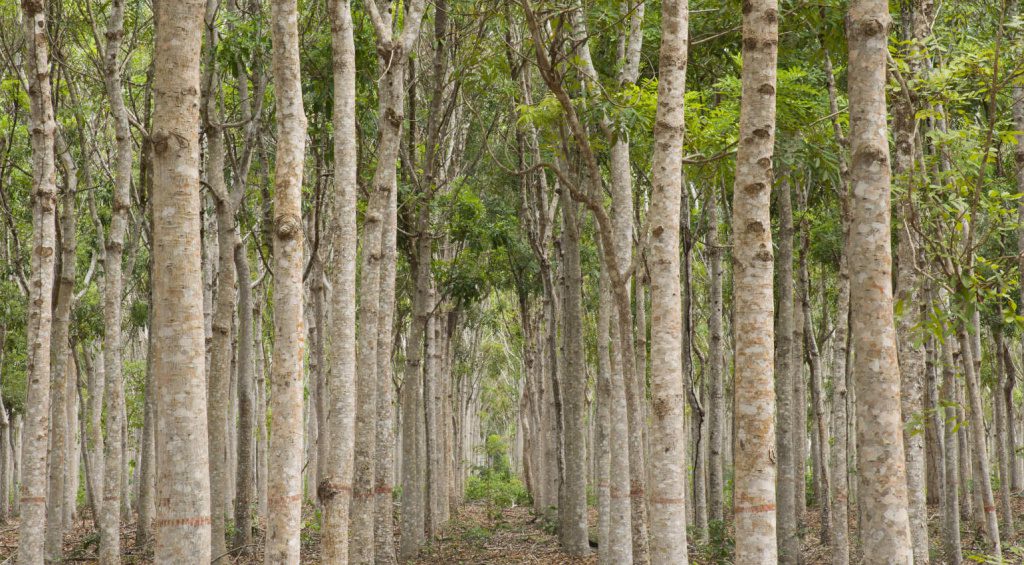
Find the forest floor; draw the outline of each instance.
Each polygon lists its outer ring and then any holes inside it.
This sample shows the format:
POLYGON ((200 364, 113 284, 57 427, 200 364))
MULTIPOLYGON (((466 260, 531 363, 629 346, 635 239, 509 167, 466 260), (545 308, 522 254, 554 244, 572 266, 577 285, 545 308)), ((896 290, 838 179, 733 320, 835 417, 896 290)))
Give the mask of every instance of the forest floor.
MULTIPOLYGON (((419 556, 407 563, 414 565, 596 565, 596 552, 586 557, 572 557, 560 551, 555 533, 527 507, 497 509, 483 502, 464 504, 445 528, 439 538, 422 550, 419 556)), ((78 520, 66 537, 64 547, 66 563, 97 563, 98 538, 91 520, 78 520)), ((802 522, 804 564, 811 565, 830 563, 830 547, 820 539, 821 525, 819 512, 811 507, 802 522)), ((709 541, 690 545, 691 563, 703 565, 729 563, 727 555, 731 553, 732 531, 726 530, 709 541)), ((1016 496, 1013 501, 1018 530, 1012 540, 1004 545, 1004 563, 1024 564, 1024 497, 1016 496)), ((302 564, 319 564, 319 533, 311 507, 305 516, 302 538, 302 564)), ((133 525, 128 525, 121 531, 124 545, 123 564, 144 564, 152 562, 152 545, 138 547, 134 544, 135 532, 133 525)), ((965 559, 985 554, 982 529, 964 521, 962 535, 965 559)), ((17 547, 17 523, 12 521, 0 528, 0 565, 13 562, 17 547)), ((933 563, 941 563, 941 526, 938 506, 929 506, 929 516, 933 563)), ((254 565, 262 562, 262 535, 258 535, 250 553, 220 560, 221 565, 254 565)), ((851 536, 855 542, 851 562, 859 562, 859 552, 856 546, 856 524, 851 524, 851 536)), ((596 540, 596 512, 591 508, 591 538, 596 540)))

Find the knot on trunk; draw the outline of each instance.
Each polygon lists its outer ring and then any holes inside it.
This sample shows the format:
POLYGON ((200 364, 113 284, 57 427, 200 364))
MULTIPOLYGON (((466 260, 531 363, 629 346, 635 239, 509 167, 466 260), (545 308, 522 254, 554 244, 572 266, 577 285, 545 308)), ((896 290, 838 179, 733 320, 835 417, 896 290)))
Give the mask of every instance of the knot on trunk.
POLYGON ((285 213, 275 217, 276 232, 278 237, 282 239, 292 239, 296 237, 301 230, 300 219, 295 214, 285 213))
POLYGON ((326 477, 317 485, 317 494, 318 498, 321 502, 325 503, 331 500, 337 495, 342 493, 351 492, 351 486, 341 483, 332 477, 326 477))

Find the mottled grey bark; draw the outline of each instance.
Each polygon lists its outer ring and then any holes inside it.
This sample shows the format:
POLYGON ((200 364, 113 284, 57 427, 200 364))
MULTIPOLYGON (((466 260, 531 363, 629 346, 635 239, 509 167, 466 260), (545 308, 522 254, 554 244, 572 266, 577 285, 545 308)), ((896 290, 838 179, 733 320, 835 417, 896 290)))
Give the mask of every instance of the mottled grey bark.
POLYGON ((802 362, 794 353, 796 328, 795 291, 793 267, 794 247, 793 242, 794 234, 790 180, 784 178, 779 182, 777 205, 779 219, 778 250, 776 258, 776 267, 778 290, 778 312, 775 331, 775 388, 777 403, 777 425, 776 448, 779 472, 777 478, 778 502, 778 538, 780 562, 794 564, 799 562, 800 548, 797 532, 797 497, 803 495, 802 489, 797 490, 797 467, 799 467, 796 429, 797 423, 796 413, 800 408, 795 396, 796 388, 795 381, 800 378, 802 362))
POLYGON ((708 354, 707 373, 709 390, 708 407, 708 492, 709 519, 713 521, 723 521, 725 508, 724 454, 726 429, 724 387, 723 298, 723 281, 722 262, 723 244, 720 240, 721 227, 717 186, 711 186, 706 204, 708 212, 708 231, 707 238, 709 282, 708 354))
POLYGON ((210 481, 205 469, 209 468, 207 432, 204 323, 201 266, 199 152, 200 54, 204 0, 184 0, 174 3, 158 2, 156 8, 153 135, 153 291, 152 320, 153 342, 153 378, 157 394, 157 500, 155 521, 155 562, 160 565, 211 561, 210 481))
MULTIPOLYGON (((773 176, 772 163, 775 129, 776 77, 778 33, 778 9, 776 0, 753 0, 745 6, 743 17, 743 58, 740 130, 733 201, 733 242, 735 371, 734 382, 735 429, 734 434, 734 503, 736 547, 735 561, 740 564, 775 563, 779 556, 776 527, 776 401, 774 389, 773 267, 770 204, 773 176)), ((780 500, 780 506, 785 507, 792 502, 780 500)))
POLYGON ((30 276, 26 326, 26 350, 27 356, 24 436, 22 440, 22 484, 19 498, 21 519, 17 561, 21 565, 34 565, 43 562, 47 491, 47 445, 50 405, 52 312, 56 241, 56 199, 55 138, 56 124, 52 107, 47 12, 47 1, 22 0, 22 13, 27 52, 24 62, 30 105, 29 124, 31 151, 32 191, 31 195, 32 229, 30 276))
POLYGON ((682 151, 685 128, 685 93, 688 52, 688 0, 665 0, 662 4, 662 39, 659 58, 658 101, 654 134, 655 149, 652 158, 652 194, 648 220, 651 226, 650 261, 652 310, 651 369, 651 431, 650 550, 652 563, 688 564, 686 532, 686 467, 682 456, 685 433, 685 397, 681 338, 683 318, 680 308, 680 205, 682 186, 682 151))
POLYGON ((334 96, 332 124, 334 129, 334 176, 328 234, 334 253, 325 266, 325 272, 332 289, 328 305, 328 324, 324 338, 329 344, 327 351, 328 372, 326 389, 329 409, 327 431, 331 444, 325 463, 325 475, 318 487, 318 497, 324 509, 322 555, 326 563, 347 564, 349 553, 349 514, 352 491, 356 363, 356 280, 357 240, 356 233, 357 177, 357 161, 355 109, 356 99, 355 84, 356 72, 351 5, 349 0, 334 0, 329 5, 332 28, 332 61, 334 96))
POLYGON ((76 197, 78 172, 69 149, 64 141, 59 138, 57 144, 63 166, 65 185, 62 191, 59 224, 60 260, 53 314, 51 357, 50 424, 48 470, 48 491, 45 559, 49 563, 57 563, 63 559, 63 539, 65 531, 70 524, 64 522, 64 496, 65 482, 68 477, 67 444, 71 443, 67 430, 67 406, 70 402, 67 393, 71 373, 69 332, 74 299, 73 292, 76 270, 77 224, 76 197))
POLYGON ((907 486, 899 401, 900 379, 893 307, 890 230, 890 173, 885 92, 889 26, 891 21, 886 0, 852 0, 848 15, 849 75, 851 206, 851 228, 849 242, 851 285, 851 328, 857 359, 854 370, 858 401, 856 405, 858 490, 862 528, 861 539, 866 562, 914 563, 909 527, 907 486))

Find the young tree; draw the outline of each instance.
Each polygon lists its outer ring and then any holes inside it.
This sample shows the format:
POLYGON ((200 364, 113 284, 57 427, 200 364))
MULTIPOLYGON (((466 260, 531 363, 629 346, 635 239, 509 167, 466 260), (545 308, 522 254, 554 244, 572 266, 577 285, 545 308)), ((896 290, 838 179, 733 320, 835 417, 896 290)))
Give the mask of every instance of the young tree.
POLYGON ((120 534, 122 497, 127 496, 122 490, 121 477, 125 459, 120 438, 126 426, 121 410, 124 400, 122 345, 122 301, 123 287, 122 262, 130 202, 130 186, 132 178, 132 142, 127 108, 124 103, 120 76, 119 59, 123 28, 125 6, 123 0, 114 0, 111 4, 106 35, 107 43, 104 49, 104 84, 111 106, 115 132, 116 148, 114 178, 114 195, 110 225, 105 239, 104 274, 104 362, 106 377, 107 442, 105 442, 103 491, 100 520, 100 556, 103 563, 115 563, 120 560, 121 546, 120 534))
POLYGON ((205 362, 205 341, 201 268, 199 146, 200 56, 204 0, 157 3, 154 73, 153 156, 153 236, 152 372, 156 388, 157 420, 156 455, 158 466, 154 561, 161 565, 211 561, 210 476, 195 470, 208 468, 205 362))
POLYGON ((658 97, 654 136, 655 149, 652 159, 652 192, 649 216, 652 236, 650 258, 652 311, 651 365, 652 420, 651 425, 651 476, 650 511, 651 558, 653 563, 687 563, 686 516, 686 472, 684 450, 686 396, 682 372, 679 241, 683 138, 685 130, 685 85, 688 51, 688 2, 684 0, 665 0, 662 5, 662 43, 660 47, 658 97))
POLYGON ((892 264, 890 222, 890 174, 885 92, 888 33, 891 20, 885 0, 853 0, 848 13, 849 73, 851 208, 852 221, 849 242, 850 263, 852 278, 851 303, 851 323, 854 348, 858 360, 853 367, 859 400, 856 406, 858 446, 858 475, 864 559, 869 562, 914 562, 909 527, 907 487, 899 401, 901 388, 893 310, 892 264))
POLYGON ((22 0, 24 30, 27 47, 24 72, 28 82, 32 160, 32 229, 31 278, 28 291, 27 347, 28 351, 28 380, 25 403, 30 409, 26 412, 22 444, 22 482, 19 497, 21 516, 18 562, 22 565, 32 565, 43 562, 47 491, 47 444, 49 422, 51 369, 52 292, 55 268, 56 234, 56 185, 55 142, 56 124, 52 105, 47 15, 49 6, 45 0, 22 0))
POLYGON ((779 557, 776 536, 775 397, 773 382, 773 264, 770 211, 770 195, 773 182, 772 163, 775 128, 775 116, 778 9, 775 0, 753 0, 745 4, 743 18, 743 58, 740 132, 733 199, 733 242, 735 365, 734 388, 736 412, 734 451, 734 503, 737 563, 775 563, 779 557))
POLYGON ((327 420, 331 445, 326 463, 326 473, 318 488, 318 496, 324 508, 322 551, 324 561, 330 563, 348 563, 349 510, 352 488, 356 366, 356 261, 357 247, 356 224, 357 185, 356 114, 356 71, 351 6, 349 0, 333 0, 329 5, 332 27, 332 58, 334 89, 333 122, 334 132, 335 169, 331 221, 329 232, 335 258, 324 266, 332 288, 326 337, 330 345, 327 349, 328 367, 327 395, 330 408, 327 420))
POLYGON ((297 564, 299 560, 299 532, 301 527, 303 428, 303 393, 302 378, 304 351, 303 306, 303 235, 301 215, 301 196, 307 119, 303 108, 299 53, 297 0, 274 0, 270 6, 273 50, 272 65, 275 82, 276 117, 278 132, 275 166, 275 188, 273 238, 274 272, 274 338, 270 406, 273 420, 269 452, 271 473, 268 484, 268 508, 269 518, 265 564, 297 564))

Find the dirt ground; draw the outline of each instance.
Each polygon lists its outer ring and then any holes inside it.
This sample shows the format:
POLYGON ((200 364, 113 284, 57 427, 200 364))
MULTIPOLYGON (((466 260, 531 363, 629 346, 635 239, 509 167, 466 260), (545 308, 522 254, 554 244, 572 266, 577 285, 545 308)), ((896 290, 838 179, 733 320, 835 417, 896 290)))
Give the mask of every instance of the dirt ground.
MULTIPOLYGON (((572 557, 560 552, 555 534, 526 507, 506 508, 499 513, 482 503, 472 503, 461 506, 439 538, 424 548, 417 558, 408 562, 414 565, 591 565, 596 563, 596 552, 586 557, 572 557)), ((67 563, 97 564, 98 537, 89 518, 78 520, 66 537, 64 548, 67 563)), ((804 517, 802 528, 804 562, 810 565, 830 564, 830 548, 821 539, 822 530, 819 511, 811 507, 804 517)), ((318 530, 314 513, 311 506, 305 513, 302 537, 302 564, 320 564, 318 530)), ((1005 563, 1024 564, 1024 498, 1017 496, 1013 500, 1018 532, 1011 542, 1004 544, 1005 563)), ((121 530, 124 547, 123 561, 126 565, 152 563, 152 545, 135 546, 135 528, 130 525, 121 530)), ((245 548, 219 562, 224 565, 254 565, 262 562, 263 531, 258 530, 253 547, 245 548)), ((965 559, 985 552, 983 532, 979 527, 964 521, 962 535, 965 559)), ((17 523, 12 521, 0 527, 0 565, 11 562, 17 548, 17 523)), ((694 543, 690 542, 691 562, 703 565, 729 563, 716 555, 715 547, 707 543, 694 543)), ((933 563, 943 563, 940 544, 942 540, 939 507, 931 506, 929 512, 933 563)), ((854 546, 853 562, 858 562, 856 523, 851 523, 851 530, 854 546)), ((591 539, 596 542, 596 513, 591 509, 591 539)), ((727 538, 733 533, 727 530, 727 538)))

